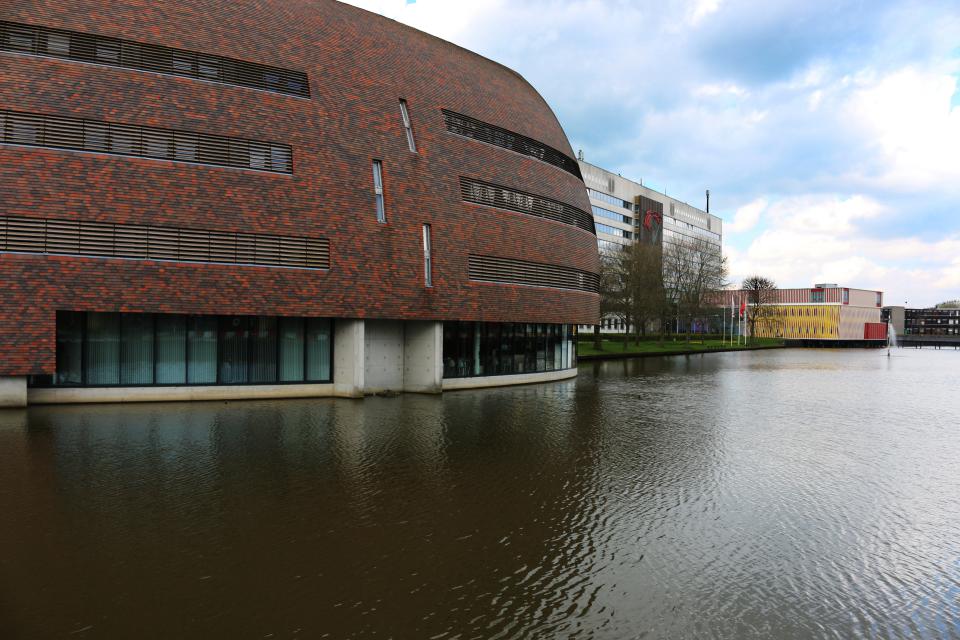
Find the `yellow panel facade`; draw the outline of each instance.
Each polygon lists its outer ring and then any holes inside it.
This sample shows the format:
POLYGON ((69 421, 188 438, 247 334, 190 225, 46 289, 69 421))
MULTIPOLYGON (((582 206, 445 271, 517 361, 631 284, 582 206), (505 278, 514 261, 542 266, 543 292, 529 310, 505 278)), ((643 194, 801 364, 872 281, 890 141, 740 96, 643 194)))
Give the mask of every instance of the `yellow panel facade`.
POLYGON ((835 340, 840 339, 840 305, 777 305, 772 307, 766 317, 759 318, 755 327, 755 336, 760 337, 772 337, 788 339, 835 340))

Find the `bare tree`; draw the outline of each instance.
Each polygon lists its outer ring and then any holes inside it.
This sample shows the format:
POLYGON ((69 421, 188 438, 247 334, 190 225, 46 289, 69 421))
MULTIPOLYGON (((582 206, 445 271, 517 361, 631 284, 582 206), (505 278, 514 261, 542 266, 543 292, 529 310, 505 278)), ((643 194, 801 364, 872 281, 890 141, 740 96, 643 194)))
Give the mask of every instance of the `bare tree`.
POLYGON ((727 266, 726 259, 716 245, 702 238, 685 238, 665 244, 663 251, 663 280, 667 301, 673 306, 678 322, 683 321, 686 342, 690 340, 690 327, 693 320, 702 316, 711 310, 718 294, 727 285, 727 266))
POLYGON ((639 337, 646 334, 647 328, 650 323, 661 318, 665 310, 666 299, 663 280, 663 251, 660 245, 641 242, 636 242, 622 252, 620 269, 623 274, 624 286, 624 294, 623 298, 627 311, 626 315, 633 321, 636 342, 639 342, 639 337))
POLYGON ((754 275, 745 279, 742 284, 742 288, 746 296, 746 316, 750 336, 757 336, 756 329, 758 323, 771 334, 776 335, 776 327, 771 326, 776 318, 777 286, 772 279, 758 275, 754 275))
MULTIPOLYGON (((601 250, 599 263, 600 301, 600 318, 602 323, 604 318, 613 317, 621 318, 623 309, 623 286, 622 271, 620 266, 621 260, 621 250, 601 250)), ((601 324, 594 325, 594 349, 602 350, 601 331, 601 324)))

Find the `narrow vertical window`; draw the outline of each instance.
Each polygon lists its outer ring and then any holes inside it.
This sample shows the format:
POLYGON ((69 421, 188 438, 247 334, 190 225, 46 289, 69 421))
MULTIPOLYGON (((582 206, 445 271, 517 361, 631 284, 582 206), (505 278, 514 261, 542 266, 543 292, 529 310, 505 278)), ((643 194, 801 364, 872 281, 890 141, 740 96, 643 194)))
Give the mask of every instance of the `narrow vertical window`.
POLYGON ((383 192, 382 163, 380 160, 373 160, 374 189, 376 205, 377 221, 381 223, 386 223, 383 192))
POLYGON ((429 224, 423 224, 423 231, 424 263, 425 287, 432 287, 432 250, 431 227, 429 224))
POLYGON ((405 128, 408 145, 410 151, 415 153, 417 152, 416 145, 413 133, 406 100, 400 98, 400 104, 403 123, 405 128))

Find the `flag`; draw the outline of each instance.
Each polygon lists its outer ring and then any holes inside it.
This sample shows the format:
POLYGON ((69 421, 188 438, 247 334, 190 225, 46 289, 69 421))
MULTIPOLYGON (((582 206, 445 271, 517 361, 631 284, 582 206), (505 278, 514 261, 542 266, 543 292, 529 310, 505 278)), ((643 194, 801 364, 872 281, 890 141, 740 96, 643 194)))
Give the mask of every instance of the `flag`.
POLYGON ((745 317, 746 304, 746 300, 744 297, 741 302, 740 309, 739 313, 741 318, 745 317))

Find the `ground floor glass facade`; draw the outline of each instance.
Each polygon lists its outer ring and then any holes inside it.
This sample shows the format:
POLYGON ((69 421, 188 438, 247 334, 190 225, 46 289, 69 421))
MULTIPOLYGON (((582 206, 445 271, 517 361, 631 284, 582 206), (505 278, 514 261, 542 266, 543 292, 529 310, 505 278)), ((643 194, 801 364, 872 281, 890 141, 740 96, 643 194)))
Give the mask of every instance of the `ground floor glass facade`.
POLYGON ((533 373, 568 369, 576 366, 576 325, 556 324, 497 323, 451 321, 443 324, 443 378, 456 378, 533 373))
POLYGON ((58 311, 56 321, 56 375, 35 377, 30 381, 36 386, 131 386, 164 385, 224 385, 331 382, 332 324, 330 319, 263 316, 194 316, 166 314, 107 313, 58 311))

